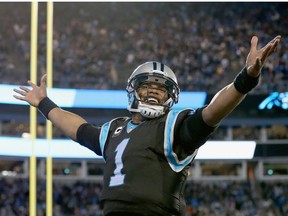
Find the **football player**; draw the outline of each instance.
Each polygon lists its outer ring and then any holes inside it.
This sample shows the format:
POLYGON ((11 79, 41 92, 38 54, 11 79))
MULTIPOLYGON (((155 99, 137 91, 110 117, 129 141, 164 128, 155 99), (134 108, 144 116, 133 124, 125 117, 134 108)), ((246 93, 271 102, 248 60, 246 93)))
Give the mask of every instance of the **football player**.
POLYGON ((258 83, 262 67, 267 59, 276 49, 282 36, 277 36, 261 49, 257 49, 258 39, 255 35, 251 41, 251 47, 244 67, 232 82, 219 91, 208 105, 195 109, 173 110, 173 105, 177 103, 180 91, 175 74, 168 66, 156 61, 146 62, 135 69, 128 80, 127 88, 128 100, 128 109, 132 116, 116 118, 102 125, 96 126, 88 123, 81 117, 58 107, 47 95, 46 88, 46 76, 44 75, 39 86, 29 81, 30 88, 22 86, 13 90, 17 93, 14 98, 28 102, 32 106, 37 107, 39 111, 57 127, 63 131, 67 136, 103 157, 105 161, 104 180, 101 201, 103 205, 105 216, 134 216, 141 215, 158 216, 185 215, 185 201, 183 193, 189 167, 197 154, 197 150, 204 144, 223 119, 233 110, 258 83))

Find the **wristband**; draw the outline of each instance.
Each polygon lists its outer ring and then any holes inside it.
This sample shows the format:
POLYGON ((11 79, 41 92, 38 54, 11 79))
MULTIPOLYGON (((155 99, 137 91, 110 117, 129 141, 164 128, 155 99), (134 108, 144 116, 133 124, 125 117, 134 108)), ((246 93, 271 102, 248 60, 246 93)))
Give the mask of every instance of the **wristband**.
POLYGON ((45 97, 45 98, 41 100, 38 106, 38 109, 46 119, 48 119, 48 115, 51 110, 57 107, 58 107, 54 102, 47 97, 45 97))
POLYGON ((260 75, 257 77, 253 77, 249 75, 248 75, 246 66, 238 73, 238 74, 234 80, 234 85, 237 91, 243 94, 247 94, 249 92, 255 87, 257 86, 259 81, 260 75))

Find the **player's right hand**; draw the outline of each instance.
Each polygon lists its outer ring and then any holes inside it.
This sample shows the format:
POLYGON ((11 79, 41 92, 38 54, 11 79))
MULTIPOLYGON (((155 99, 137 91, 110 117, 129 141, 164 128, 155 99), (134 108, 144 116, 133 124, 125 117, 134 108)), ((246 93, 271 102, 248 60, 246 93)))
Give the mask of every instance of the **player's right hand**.
POLYGON ((45 74, 44 74, 41 79, 41 81, 40 86, 38 86, 29 80, 27 81, 28 85, 32 88, 28 88, 24 86, 19 86, 19 89, 13 89, 13 91, 17 93, 17 95, 13 95, 13 97, 19 100, 25 101, 29 103, 31 105, 37 108, 40 102, 43 98, 47 97, 46 80, 47 75, 45 74))

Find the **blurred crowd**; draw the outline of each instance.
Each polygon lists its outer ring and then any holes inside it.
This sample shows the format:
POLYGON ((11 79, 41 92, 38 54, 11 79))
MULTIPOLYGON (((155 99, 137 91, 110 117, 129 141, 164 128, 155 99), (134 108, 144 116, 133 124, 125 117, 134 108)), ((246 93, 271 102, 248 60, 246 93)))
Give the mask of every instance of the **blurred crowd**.
MULTIPOLYGON (((262 215, 260 216, 283 216, 288 214, 288 186, 287 182, 279 181, 258 182, 254 184, 247 181, 206 181, 201 182, 191 182, 187 184, 184 193, 187 205, 186 212, 186 216, 222 216, 224 215, 239 216, 243 215, 248 216, 262 215)), ((58 182, 53 184, 53 216, 102 216, 102 212, 99 200, 102 188, 100 184, 96 182, 84 182, 64 183, 58 182)), ((27 180, 23 179, 12 180, 0 179, 0 216, 24 216, 28 215, 29 203, 29 184, 27 180)), ((46 211, 45 190, 45 182, 38 182, 37 191, 37 216, 44 216, 46 211)))
POLYGON ((225 215, 238 216, 242 215, 249 216, 261 215, 266 216, 283 216, 288 214, 288 198, 287 194, 288 190, 288 186, 287 182, 258 182, 254 185, 249 182, 225 181, 219 181, 217 182, 203 182, 188 184, 185 191, 186 201, 188 206, 187 209, 187 216, 197 215, 206 216, 220 216, 225 215))
MULTIPOLYGON (((251 36, 256 35, 260 38, 259 45, 266 43, 279 33, 283 38, 280 46, 277 51, 269 60, 264 68, 261 83, 253 92, 254 94, 267 93, 274 91, 287 91, 288 67, 288 56, 286 28, 288 21, 288 8, 286 3, 276 2, 245 2, 239 3, 227 2, 193 2, 108 2, 64 3, 56 2, 54 7, 53 59, 54 79, 54 87, 67 88, 112 89, 125 89, 127 79, 135 67, 148 60, 156 60, 164 62, 174 70, 178 78, 181 91, 205 91, 209 93, 214 93, 230 82, 245 64, 245 59, 249 51, 251 36)), ((0 57, 1 83, 18 84, 25 84, 30 72, 30 3, 11 3, 1 3, 0 12, 0 57)), ((38 74, 46 73, 46 3, 39 3, 38 34, 38 74)))

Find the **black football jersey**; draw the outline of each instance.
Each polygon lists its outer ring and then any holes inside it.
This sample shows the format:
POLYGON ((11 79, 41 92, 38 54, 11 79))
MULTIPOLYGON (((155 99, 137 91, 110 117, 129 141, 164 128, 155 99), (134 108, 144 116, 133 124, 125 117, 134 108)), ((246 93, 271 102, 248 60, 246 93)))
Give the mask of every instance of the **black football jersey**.
POLYGON ((103 203, 105 215, 112 212, 125 212, 140 213, 144 215, 161 215, 165 216, 174 215, 184 215, 185 203, 183 192, 188 173, 189 167, 197 152, 197 147, 192 153, 180 158, 174 151, 173 144, 185 139, 185 137, 177 137, 180 133, 175 132, 181 127, 185 118, 189 115, 193 115, 193 110, 188 109, 180 111, 171 111, 167 114, 163 116, 145 121, 138 125, 132 123, 131 118, 125 117, 116 118, 99 127, 93 127, 87 124, 82 126, 77 135, 79 143, 89 148, 98 154, 103 156, 105 163, 103 190, 101 199, 103 203), (94 139, 84 138, 88 136, 94 139))

